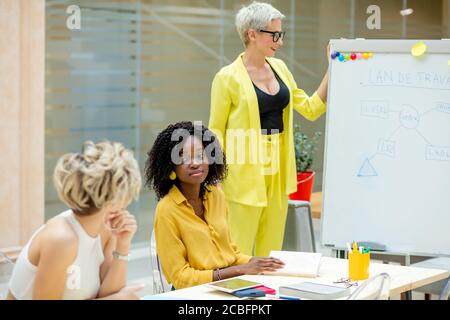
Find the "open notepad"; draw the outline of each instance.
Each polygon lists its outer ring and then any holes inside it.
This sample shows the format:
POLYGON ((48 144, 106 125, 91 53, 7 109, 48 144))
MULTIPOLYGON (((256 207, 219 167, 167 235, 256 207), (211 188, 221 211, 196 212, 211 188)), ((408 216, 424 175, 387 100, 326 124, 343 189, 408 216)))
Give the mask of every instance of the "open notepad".
POLYGON ((321 253, 298 252, 284 251, 271 251, 270 256, 279 259, 285 263, 284 267, 274 272, 264 272, 264 274, 271 275, 289 276, 306 277, 317 277, 319 272, 320 263, 322 255, 321 253))

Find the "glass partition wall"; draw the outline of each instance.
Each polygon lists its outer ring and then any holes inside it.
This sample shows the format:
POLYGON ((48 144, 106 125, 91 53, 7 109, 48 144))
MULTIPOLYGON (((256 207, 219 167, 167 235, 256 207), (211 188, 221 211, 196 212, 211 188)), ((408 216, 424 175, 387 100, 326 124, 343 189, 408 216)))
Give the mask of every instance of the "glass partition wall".
MULTIPOLYGON (((105 139, 122 142, 126 147, 133 150, 140 164, 142 174, 147 152, 159 131, 169 124, 182 120, 201 120, 207 125, 209 116, 210 84, 219 68, 233 61, 243 48, 234 26, 234 16, 238 9, 249 1, 223 0, 85 0, 81 1, 48 0, 46 4, 46 79, 45 186, 46 220, 62 211, 65 207, 58 199, 52 184, 52 172, 57 159, 64 153, 78 151, 84 140, 99 141, 105 139), (72 11, 66 11, 71 4, 80 7, 80 28, 71 30, 66 23, 72 11)), ((327 67, 326 44, 330 38, 448 38, 448 13, 448 0, 413 1, 399 0, 278 0, 270 2, 287 16, 282 27, 287 31, 284 48, 276 55, 287 63, 300 87, 310 94, 317 88, 327 67), (366 25, 367 7, 374 4, 381 8, 381 30, 369 30, 366 25), (415 13, 409 17, 400 16, 399 11, 407 7, 415 8, 415 13)), ((149 244, 156 201, 154 193, 144 188, 139 199, 131 205, 130 211, 138 217, 139 230, 134 239, 135 243, 149 244)), ((296 115, 295 120, 301 122, 304 132, 325 131, 325 116, 314 122, 309 122, 296 115)), ((323 136, 313 169, 317 172, 315 191, 322 189, 323 136)))

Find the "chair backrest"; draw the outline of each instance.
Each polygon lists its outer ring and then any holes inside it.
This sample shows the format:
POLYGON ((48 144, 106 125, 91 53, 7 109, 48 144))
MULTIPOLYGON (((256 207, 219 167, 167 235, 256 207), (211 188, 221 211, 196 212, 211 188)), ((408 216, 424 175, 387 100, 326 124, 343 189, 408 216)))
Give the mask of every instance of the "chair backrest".
POLYGON ((449 277, 447 282, 442 291, 439 297, 439 300, 448 300, 450 295, 450 277, 449 277))
POLYGON ((154 230, 153 229, 151 239, 151 261, 153 276, 153 293, 158 294, 170 291, 172 286, 167 281, 163 273, 159 258, 157 254, 156 246, 156 242, 154 230))
POLYGON ((0 300, 5 300, 8 292, 8 286, 14 267, 15 263, 4 253, 0 251, 0 300))
POLYGON ((368 279, 351 294, 348 298, 348 300, 386 300, 389 298, 390 284, 390 276, 386 273, 381 273, 377 275, 368 279))

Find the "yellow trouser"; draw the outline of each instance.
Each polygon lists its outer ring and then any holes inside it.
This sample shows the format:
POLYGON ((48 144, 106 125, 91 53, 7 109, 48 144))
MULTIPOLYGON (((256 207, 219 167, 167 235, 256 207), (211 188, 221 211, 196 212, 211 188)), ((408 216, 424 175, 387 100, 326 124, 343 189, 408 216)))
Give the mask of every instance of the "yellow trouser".
MULTIPOLYGON (((230 201, 227 201, 230 230, 231 236, 233 240, 242 253, 249 255, 262 256, 268 256, 271 250, 281 250, 283 242, 288 203, 288 195, 283 191, 284 189, 281 184, 280 171, 284 168, 279 168, 279 146, 274 147, 269 140, 271 136, 265 137, 263 144, 264 151, 271 161, 265 165, 265 178, 267 197, 267 206, 263 207, 250 206, 230 201)), ((284 143, 283 133, 279 135, 279 142, 284 143)))

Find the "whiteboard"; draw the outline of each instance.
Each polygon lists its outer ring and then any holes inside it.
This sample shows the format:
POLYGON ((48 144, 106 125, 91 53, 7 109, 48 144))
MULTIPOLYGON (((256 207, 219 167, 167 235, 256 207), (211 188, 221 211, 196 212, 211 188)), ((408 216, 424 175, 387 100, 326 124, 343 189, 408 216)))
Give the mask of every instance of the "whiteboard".
POLYGON ((423 41, 428 47, 427 53, 420 57, 411 56, 411 47, 419 40, 331 40, 331 49, 340 52, 373 52, 373 58, 342 62, 337 59, 331 61, 325 141, 322 216, 322 245, 340 247, 351 241, 375 241, 387 245, 387 250, 396 252, 450 255, 450 48, 450 40, 439 40, 423 41))

